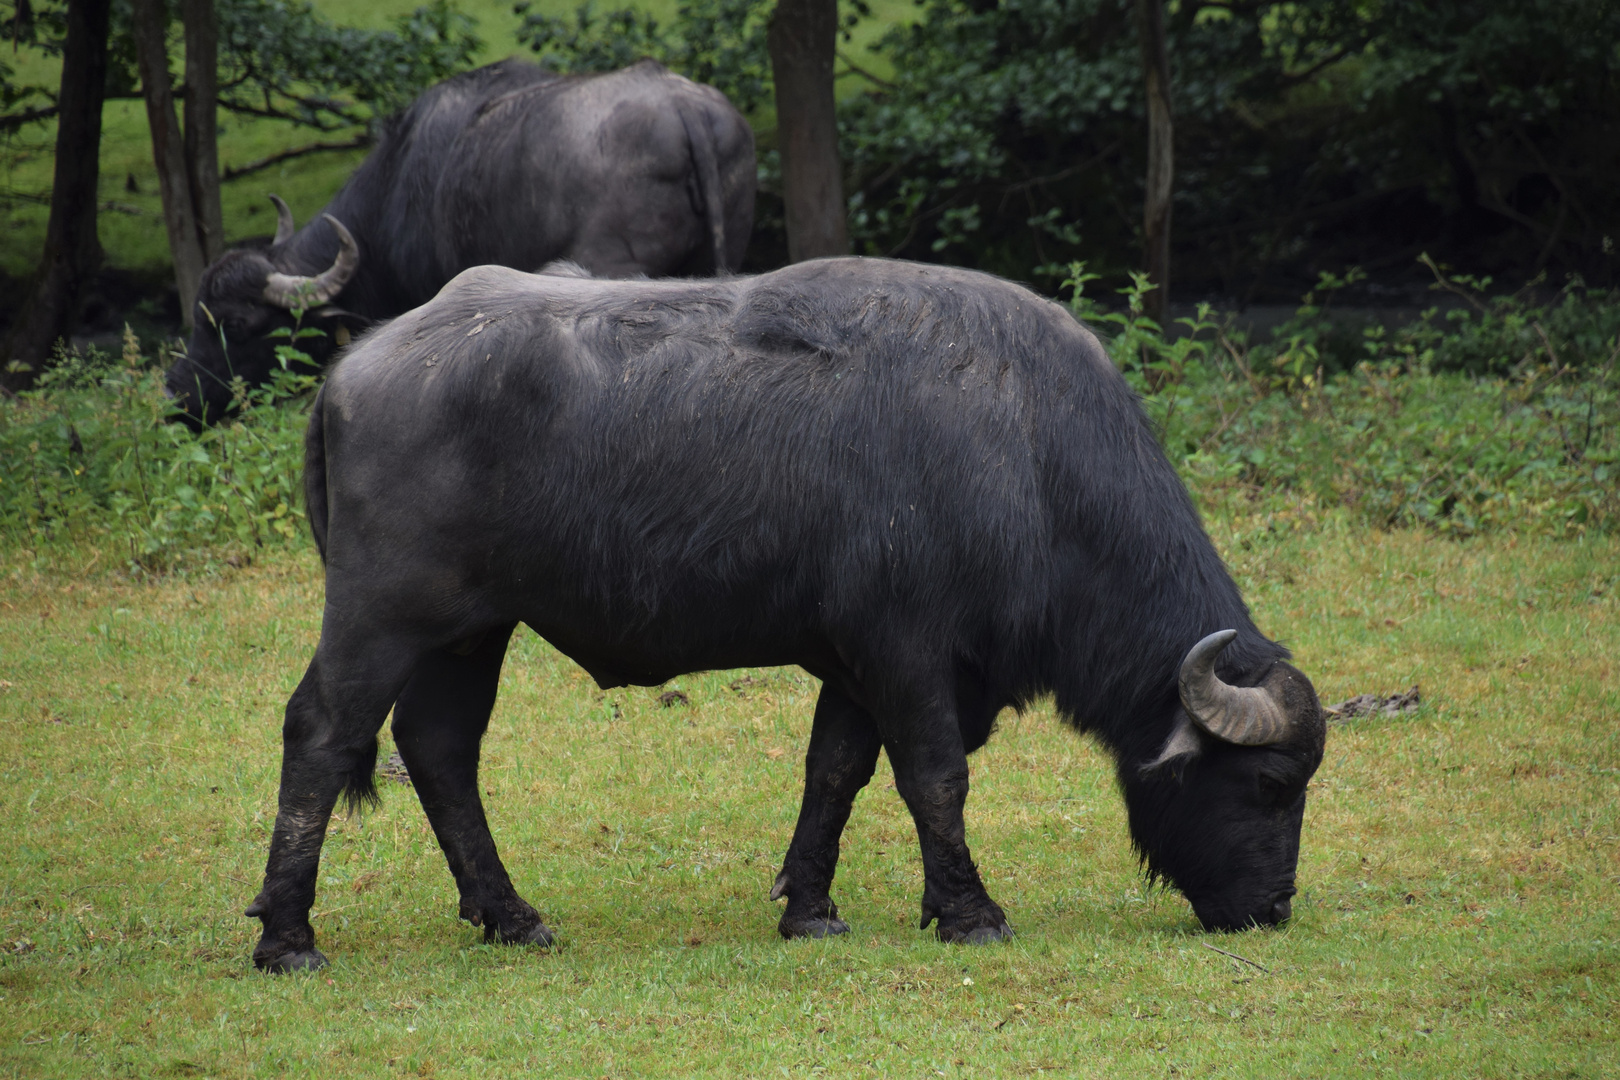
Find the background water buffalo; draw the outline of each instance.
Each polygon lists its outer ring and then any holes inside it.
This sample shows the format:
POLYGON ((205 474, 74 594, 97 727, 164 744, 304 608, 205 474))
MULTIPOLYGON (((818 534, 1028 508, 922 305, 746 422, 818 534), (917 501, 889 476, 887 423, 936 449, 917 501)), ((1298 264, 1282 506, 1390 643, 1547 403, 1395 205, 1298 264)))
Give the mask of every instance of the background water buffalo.
POLYGON ((278 199, 278 230, 269 249, 232 251, 206 270, 200 285, 193 335, 167 377, 168 390, 193 419, 217 418, 230 406, 233 375, 258 385, 275 365, 276 331, 293 326, 292 308, 306 307, 304 323, 328 331, 325 338, 302 338, 298 345, 322 361, 354 330, 426 302, 458 272, 479 264, 498 264, 531 271, 563 258, 605 277, 693 275, 730 271, 740 265, 751 227, 756 176, 752 129, 720 92, 675 75, 650 60, 601 76, 562 76, 510 59, 454 78, 429 90, 382 133, 378 146, 320 216, 300 230, 278 199))
POLYGON ((368 336, 336 366, 315 406, 306 448, 309 517, 328 566, 321 643, 286 712, 280 803, 263 889, 247 912, 264 920, 255 962, 276 971, 323 963, 308 922, 324 828, 339 794, 370 798, 379 727, 392 706, 394 735, 460 889, 462 915, 502 942, 549 942, 550 932, 512 886, 486 825, 477 782, 478 754, 510 634, 521 620, 583 666, 601 686, 652 685, 697 669, 798 664, 823 681, 809 742, 803 809, 772 895, 788 898, 779 929, 786 937, 846 931, 828 894, 850 805, 885 750, 918 831, 925 873, 921 916, 944 940, 978 942, 1010 934, 964 843, 967 755, 986 742, 999 711, 1053 693, 1060 712, 1116 756, 1134 839, 1151 870, 1182 889, 1207 927, 1231 929, 1288 918, 1307 782, 1321 760, 1325 727, 1312 685, 1256 627, 1133 396, 1092 335, 1055 304, 985 274, 876 260, 818 260, 752 279, 618 283, 481 268, 462 274, 433 301, 368 336))

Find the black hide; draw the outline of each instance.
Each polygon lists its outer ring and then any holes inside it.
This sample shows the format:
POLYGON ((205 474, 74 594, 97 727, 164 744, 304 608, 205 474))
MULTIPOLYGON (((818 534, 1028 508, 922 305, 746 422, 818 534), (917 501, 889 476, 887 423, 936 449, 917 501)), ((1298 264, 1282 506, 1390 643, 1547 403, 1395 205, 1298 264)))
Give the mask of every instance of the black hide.
MULTIPOLYGON (((324 363, 345 335, 429 301, 454 275, 475 265, 494 264, 534 271, 555 260, 569 259, 599 277, 686 276, 728 272, 740 265, 751 228, 756 177, 752 129, 718 90, 686 80, 651 61, 602 75, 562 76, 510 59, 451 79, 431 89, 385 128, 375 149, 325 210, 349 229, 361 249, 358 269, 340 294, 303 320, 328 336, 300 339, 299 346, 324 363)), ((263 299, 270 273, 314 276, 332 265, 340 247, 334 229, 318 214, 290 239, 267 249, 230 251, 203 273, 188 351, 168 372, 167 388, 194 421, 217 419, 231 407, 231 378, 240 375, 249 387, 264 383, 276 361, 272 331, 293 326, 293 314, 263 299)))
POLYGON ((807 754, 804 806, 773 894, 789 900, 779 928, 787 937, 845 930, 828 892, 849 807, 884 750, 917 826, 925 871, 922 914, 945 940, 985 942, 1011 933, 976 871, 962 832, 968 763, 1002 709, 1053 693, 1060 712, 1115 754, 1135 839, 1151 870, 1183 889, 1208 927, 1238 928, 1288 917, 1306 782, 1320 761, 1325 727, 1310 684, 1256 628, 1133 396, 1092 335, 1059 307, 1007 282, 967 271, 868 259, 814 260, 757 278, 631 283, 533 275, 485 266, 462 274, 433 301, 367 336, 337 365, 315 406, 308 444, 309 515, 327 564, 327 602, 318 652, 287 708, 280 811, 263 890, 253 910, 266 921, 256 960, 277 970, 321 962, 308 924, 321 832, 338 796, 367 797, 378 729, 397 698, 396 734, 462 892, 462 913, 502 941, 548 940, 538 915, 512 891, 480 809, 475 763, 508 635, 522 621, 581 664, 602 686, 649 685, 701 669, 798 664, 823 681, 807 754), (1176 694, 1178 666, 1193 642, 1222 627, 1238 631, 1219 663, 1228 683, 1268 686, 1291 717, 1291 735, 1278 745, 1240 748, 1197 732, 1173 758, 1144 771, 1187 718, 1176 694))

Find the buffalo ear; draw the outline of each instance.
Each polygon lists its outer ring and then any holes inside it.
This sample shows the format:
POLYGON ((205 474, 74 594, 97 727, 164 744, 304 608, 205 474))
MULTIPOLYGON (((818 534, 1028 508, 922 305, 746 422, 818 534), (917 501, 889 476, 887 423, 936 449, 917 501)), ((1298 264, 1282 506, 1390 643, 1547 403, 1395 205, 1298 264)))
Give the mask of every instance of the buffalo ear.
POLYGON ((1168 765, 1180 765, 1202 755, 1203 745, 1191 718, 1183 711, 1179 716, 1175 727, 1156 758, 1140 766, 1139 775, 1146 778, 1168 765))
POLYGON ((341 348, 349 345, 354 335, 375 326, 377 321, 332 305, 324 305, 309 313, 313 317, 319 319, 326 323, 334 324, 329 330, 335 343, 341 348))

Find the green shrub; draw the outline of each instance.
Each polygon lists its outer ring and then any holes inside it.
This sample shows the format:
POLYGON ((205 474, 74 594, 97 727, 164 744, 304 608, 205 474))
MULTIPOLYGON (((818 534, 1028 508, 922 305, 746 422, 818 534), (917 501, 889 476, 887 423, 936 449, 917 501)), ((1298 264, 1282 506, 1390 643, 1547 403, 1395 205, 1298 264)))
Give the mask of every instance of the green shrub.
POLYGON ((305 536, 301 499, 302 441, 312 376, 299 372, 301 352, 283 345, 284 364, 270 385, 252 393, 238 386, 239 411, 232 419, 198 434, 172 420, 174 411, 162 392, 162 367, 144 360, 134 335, 127 331, 121 357, 63 352, 34 389, 0 405, 0 533, 8 549, 46 561, 53 552, 87 543, 106 548, 136 569, 163 570, 246 554, 267 544, 282 544, 305 536))
MULTIPOLYGON (((1525 296, 1482 302, 1463 318, 1427 318, 1389 334, 1373 328, 1361 335, 1362 358, 1337 371, 1324 355, 1335 334, 1315 296, 1267 342, 1251 344, 1205 305, 1172 337, 1142 314, 1147 281, 1139 276, 1125 292, 1125 311, 1105 311, 1084 290, 1095 277, 1075 263, 1069 280, 1076 314, 1104 332, 1108 351, 1143 397, 1173 459, 1204 502, 1304 521, 1329 514, 1372 527, 1417 526, 1449 534, 1504 529, 1551 533, 1613 529, 1620 520, 1620 376, 1620 304, 1611 296, 1572 286, 1551 304, 1537 307, 1525 296)), ((250 392, 238 385, 239 410, 229 421, 198 434, 175 422, 162 390, 161 358, 146 359, 129 333, 121 356, 63 354, 34 390, 0 403, 0 539, 8 553, 43 564, 88 546, 137 571, 188 569, 241 558, 264 546, 307 543, 301 495, 302 439, 314 380, 293 340, 279 348, 284 365, 269 386, 250 392)), ((1466 290, 1484 284, 1444 280, 1445 287, 1466 290)), ((1323 296, 1344 281, 1324 278, 1323 296)))
MULTIPOLYGON (((1268 342, 1253 345, 1204 306, 1171 338, 1142 314, 1147 283, 1140 274, 1125 291, 1126 311, 1107 312, 1083 292, 1092 276, 1076 263, 1068 280, 1075 314, 1107 333, 1107 349, 1140 392, 1159 425, 1163 442, 1196 490, 1216 498, 1236 496, 1312 512, 1339 512, 1377 528, 1410 524, 1460 534, 1502 527, 1558 532, 1585 528, 1612 529, 1620 518, 1620 378, 1620 301, 1574 283, 1552 304, 1538 308, 1523 294, 1485 302, 1477 295, 1489 282, 1441 278, 1438 286, 1465 294, 1474 306, 1439 321, 1436 309, 1392 334, 1373 326, 1362 333, 1362 357, 1343 371, 1330 367, 1322 344, 1337 332, 1313 297, 1268 342)), ((1323 294, 1355 280, 1324 277, 1323 294)))

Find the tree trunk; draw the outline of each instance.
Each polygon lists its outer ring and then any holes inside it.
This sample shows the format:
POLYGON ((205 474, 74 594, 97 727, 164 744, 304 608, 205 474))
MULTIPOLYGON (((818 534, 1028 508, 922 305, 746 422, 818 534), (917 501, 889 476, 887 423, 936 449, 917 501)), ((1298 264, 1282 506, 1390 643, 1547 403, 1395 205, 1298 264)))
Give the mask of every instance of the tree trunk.
POLYGON ((217 55, 218 29, 213 0, 182 0, 182 15, 185 37, 185 80, 184 145, 195 221, 205 265, 218 259, 224 250, 217 140, 217 55))
POLYGON ((1173 121, 1170 92, 1171 87, 1165 29, 1163 0, 1137 0, 1139 33, 1144 71, 1148 122, 1148 148, 1144 208, 1145 269, 1156 288, 1146 296, 1146 313, 1164 327, 1168 316, 1170 285, 1170 244, 1173 188, 1173 121))
POLYGON ((188 172, 184 138, 176 116, 170 81, 166 42, 168 21, 164 0, 132 0, 132 28, 144 99, 152 138, 154 158, 185 330, 190 331, 199 278, 205 263, 188 172))
POLYGON ((55 342, 72 334, 84 288, 101 264, 102 252, 97 235, 97 192, 99 177, 99 146, 107 72, 110 0, 68 0, 51 202, 44 251, 34 289, 21 311, 4 350, 0 385, 13 390, 26 388, 42 369, 55 342))
POLYGON ((834 66, 837 26, 837 0, 778 0, 767 34, 775 90, 789 259, 793 262, 848 252, 847 213, 842 191, 834 92, 834 66))

